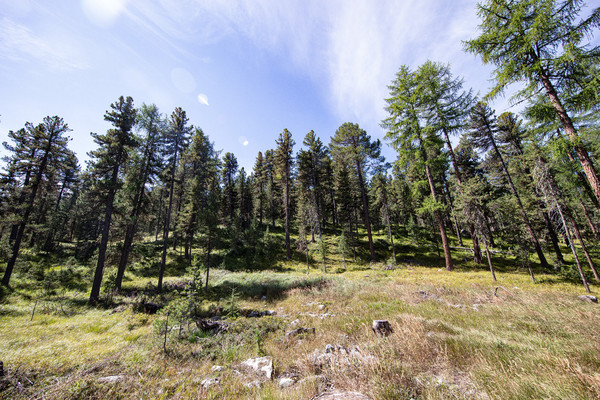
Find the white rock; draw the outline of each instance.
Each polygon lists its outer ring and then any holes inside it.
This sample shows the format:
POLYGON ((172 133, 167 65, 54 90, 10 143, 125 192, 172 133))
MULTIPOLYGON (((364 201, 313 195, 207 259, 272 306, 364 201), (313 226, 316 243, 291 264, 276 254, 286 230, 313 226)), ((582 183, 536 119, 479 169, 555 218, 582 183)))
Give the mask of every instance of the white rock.
POLYGON ((291 378, 287 377, 282 377, 284 378, 280 378, 278 382, 278 385, 283 388, 291 386, 295 383, 295 380, 291 378))
POLYGON ((110 376, 102 377, 98 378, 98 382, 105 383, 113 383, 118 382, 123 380, 125 376, 123 375, 113 375, 115 376, 110 376))
POLYGON ((223 370, 224 368, 222 366, 216 365, 211 368, 212 373, 213 372, 219 372, 223 370))
POLYGON ((243 385, 247 387, 250 388, 259 388, 262 386, 262 382, 258 380, 253 380, 255 381, 248 382, 243 385))
POLYGON ((220 383, 220 379, 215 377, 211 378, 207 378, 201 381, 200 384, 203 388, 207 389, 212 386, 214 385, 218 385, 220 383))
POLYGON ((252 370, 259 375, 263 375, 268 380, 272 379, 273 369, 272 357, 268 356, 263 357, 248 359, 241 363, 242 366, 252 370))
POLYGON ((588 295, 582 295, 577 297, 580 298, 578 299, 588 302, 598 303, 598 300, 596 296, 588 295))

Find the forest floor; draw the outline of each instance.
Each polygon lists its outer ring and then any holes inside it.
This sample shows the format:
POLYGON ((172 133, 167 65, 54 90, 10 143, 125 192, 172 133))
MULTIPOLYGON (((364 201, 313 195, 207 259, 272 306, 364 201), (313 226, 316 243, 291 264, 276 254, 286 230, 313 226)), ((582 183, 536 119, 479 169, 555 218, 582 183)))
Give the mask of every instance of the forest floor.
MULTIPOLYGON (((308 270, 301 261, 278 262, 275 268, 258 271, 211 270, 208 293, 195 300, 196 314, 219 326, 211 330, 193 320, 182 318, 179 310, 191 301, 186 288, 189 276, 182 274, 168 276, 162 296, 154 293, 150 277, 130 273, 120 295, 108 295, 98 307, 88 306, 86 286, 71 285, 69 290, 47 286, 33 290, 33 280, 17 279, 11 290, 4 290, 0 299, 0 356, 4 376, 0 378, 0 399, 149 399, 153 398, 266 399, 328 399, 327 394, 353 392, 356 399, 600 399, 600 305, 582 300, 583 286, 560 275, 536 270, 536 284, 532 283, 528 271, 513 267, 510 258, 499 263, 496 283, 484 267, 461 262, 452 273, 441 268, 443 261, 402 254, 393 270, 384 263, 346 262, 332 255, 324 272, 320 263, 314 261, 308 270), (269 378, 260 371, 249 373, 243 361, 258 357, 274 366, 269 378), (389 335, 376 335, 372 328, 373 320, 388 320, 393 330, 389 335), (166 306, 155 314, 152 306, 166 306)), ((600 287, 596 283, 591 290, 597 294, 600 287)))

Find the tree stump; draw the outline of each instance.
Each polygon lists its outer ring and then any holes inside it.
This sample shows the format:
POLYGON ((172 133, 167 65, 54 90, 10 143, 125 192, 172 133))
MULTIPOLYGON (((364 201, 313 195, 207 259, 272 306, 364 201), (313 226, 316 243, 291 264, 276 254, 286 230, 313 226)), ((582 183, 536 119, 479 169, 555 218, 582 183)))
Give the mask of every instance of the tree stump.
POLYGON ((378 336, 389 336, 392 332, 393 334, 393 330, 388 320, 374 320, 372 325, 372 329, 374 333, 378 336))

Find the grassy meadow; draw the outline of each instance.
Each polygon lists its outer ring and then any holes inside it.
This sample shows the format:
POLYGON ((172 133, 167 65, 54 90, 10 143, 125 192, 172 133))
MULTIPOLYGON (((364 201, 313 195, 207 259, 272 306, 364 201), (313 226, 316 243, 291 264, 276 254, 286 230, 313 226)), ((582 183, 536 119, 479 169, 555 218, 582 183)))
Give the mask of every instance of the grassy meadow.
MULTIPOLYGON (((155 262, 160 246, 152 242, 138 248, 119 295, 106 285, 101 304, 93 308, 87 302, 92 263, 75 263, 66 244, 61 257, 30 253, 23 257, 11 289, 2 288, 0 304, 0 358, 5 374, 0 381, 0 399, 164 399, 171 398, 244 399, 315 399, 328 392, 357 392, 374 399, 600 399, 600 305, 577 298, 586 293, 569 268, 560 273, 540 270, 534 262, 536 283, 532 282, 528 271, 507 252, 493 255, 498 281, 494 283, 486 265, 474 265, 468 252, 457 250, 452 253, 457 265, 456 271, 446 272, 434 246, 415 242, 414 238, 399 235, 397 265, 391 269, 388 262, 368 263, 364 243, 354 260, 351 253, 344 262, 337 250, 337 237, 325 235, 327 252, 324 264, 315 242, 307 268, 305 254, 296 253, 291 261, 276 259, 263 269, 243 268, 243 258, 237 260, 236 268, 228 268, 226 256, 220 266, 210 270, 208 292, 198 291, 192 301, 188 290, 190 275, 178 248, 170 253, 168 275, 162 295, 155 292, 155 262), (253 385, 235 367, 248 358, 272 356, 273 379, 253 385), (225 332, 202 331, 194 320, 217 316, 228 326, 225 332), (371 328, 373 320, 388 320, 394 330, 388 337, 375 335, 371 328), (177 319, 177 305, 194 301, 194 318, 177 319), (147 303, 160 307, 157 313, 144 312, 147 303), (288 335, 297 328, 315 328, 311 331, 288 335), (207 378, 217 378, 215 385, 205 385, 207 378), (290 386, 284 386, 281 378, 289 378, 290 386)), ((375 240, 380 260, 390 256, 383 232, 375 240)), ((591 281, 592 294, 598 293, 598 283, 591 281)))

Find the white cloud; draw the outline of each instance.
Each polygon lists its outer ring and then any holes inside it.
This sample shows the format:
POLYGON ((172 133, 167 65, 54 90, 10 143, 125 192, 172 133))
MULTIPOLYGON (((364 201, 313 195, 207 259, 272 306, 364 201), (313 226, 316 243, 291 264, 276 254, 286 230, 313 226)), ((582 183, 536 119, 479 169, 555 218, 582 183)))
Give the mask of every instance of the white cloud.
POLYGON ((81 2, 83 11, 90 21, 95 24, 102 27, 107 27, 113 24, 122 13, 124 12, 127 0, 82 0, 81 2))
MULTIPOLYGON (((234 2, 227 0, 160 0, 160 7, 142 0, 135 0, 136 6, 150 23, 170 37, 189 40, 199 44, 215 43, 227 35, 240 34, 250 39, 256 46, 272 53, 279 57, 283 66, 291 65, 294 71, 307 75, 321 87, 332 108, 342 119, 351 120, 377 128, 384 115, 384 100, 388 94, 388 86, 401 64, 407 64, 413 68, 427 60, 451 62, 453 73, 462 75, 461 68, 473 75, 480 75, 483 70, 468 63, 471 57, 463 53, 461 41, 474 36, 478 20, 475 13, 476 0, 423 0, 419 2, 408 2, 393 0, 380 0, 376 2, 369 0, 333 0, 325 2, 321 0, 275 1, 269 0, 245 0, 234 2)), ((467 84, 485 85, 486 78, 468 76, 467 84)))
POLYGON ((208 99, 207 95, 202 93, 199 93, 197 97, 199 102, 204 105, 209 106, 208 99))
POLYGON ((83 61, 80 50, 74 40, 66 35, 60 35, 59 32, 53 32, 53 35, 45 35, 34 32, 29 28, 23 25, 17 23, 7 18, 3 18, 0 22, 0 57, 14 61, 27 61, 34 59, 52 68, 64 70, 80 69, 84 69, 88 67, 87 63, 83 61))

